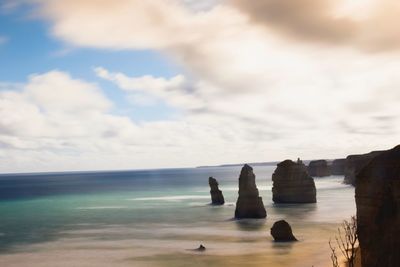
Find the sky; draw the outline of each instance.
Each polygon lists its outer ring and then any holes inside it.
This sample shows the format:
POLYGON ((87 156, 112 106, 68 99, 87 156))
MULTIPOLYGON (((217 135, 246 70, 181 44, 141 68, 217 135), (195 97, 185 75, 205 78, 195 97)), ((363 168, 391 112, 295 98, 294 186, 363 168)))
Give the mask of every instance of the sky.
POLYGON ((0 0, 0 173, 19 172, 134 169, 184 167, 232 163, 277 161, 287 159, 341 158, 351 154, 391 148, 399 143, 400 126, 400 34, 399 21, 400 3, 396 0, 263 0, 257 1, 235 0, 17 0, 0 0))

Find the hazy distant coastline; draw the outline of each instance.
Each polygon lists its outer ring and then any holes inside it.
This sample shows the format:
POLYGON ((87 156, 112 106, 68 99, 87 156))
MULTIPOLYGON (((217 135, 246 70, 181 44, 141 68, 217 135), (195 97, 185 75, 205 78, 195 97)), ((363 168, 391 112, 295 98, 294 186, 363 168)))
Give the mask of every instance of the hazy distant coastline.
MULTIPOLYGON (((197 168, 202 168, 221 167, 241 167, 245 164, 247 164, 253 166, 276 166, 280 161, 273 161, 269 162, 261 162, 243 163, 230 164, 212 165, 207 165, 194 167, 197 168)), ((304 164, 308 165, 310 161, 314 161, 312 160, 302 160, 304 164)), ((329 163, 334 160, 330 159, 327 159, 325 160, 329 163)))
MULTIPOLYGON (((222 167, 242 167, 245 163, 238 163, 236 164, 228 164, 214 165, 210 165, 198 166, 194 168, 205 168, 222 167)), ((252 166, 274 166, 278 164, 279 162, 277 161, 273 161, 275 162, 266 162, 250 163, 246 163, 248 164, 252 166)))

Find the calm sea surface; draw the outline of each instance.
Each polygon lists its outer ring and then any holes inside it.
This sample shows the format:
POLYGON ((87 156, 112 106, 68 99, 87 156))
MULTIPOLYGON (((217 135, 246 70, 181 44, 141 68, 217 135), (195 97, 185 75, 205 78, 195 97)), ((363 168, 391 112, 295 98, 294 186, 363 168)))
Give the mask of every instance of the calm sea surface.
POLYGON ((108 172, 15 175, 0 175, 0 266, 97 266, 273 266, 330 266, 328 240, 335 235, 338 224, 355 213, 354 188, 341 184, 343 177, 337 176, 315 179, 318 203, 298 205, 273 205, 271 190, 271 175, 276 167, 256 166, 254 170, 258 187, 268 214, 267 220, 246 220, 236 221, 232 219, 237 196, 240 167, 229 167, 108 172), (274 243, 269 233, 273 221, 284 219, 290 223, 299 242, 293 243, 274 243), (209 205, 210 201, 208 176, 217 177, 227 205, 217 207, 209 205), (204 244, 208 249, 202 253, 190 250, 204 244))

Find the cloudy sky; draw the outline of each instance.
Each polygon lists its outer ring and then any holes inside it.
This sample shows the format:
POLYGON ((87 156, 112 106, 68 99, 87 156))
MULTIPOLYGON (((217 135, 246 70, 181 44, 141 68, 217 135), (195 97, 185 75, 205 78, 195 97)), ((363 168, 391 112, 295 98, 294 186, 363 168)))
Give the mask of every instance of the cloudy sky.
POLYGON ((333 158, 392 147, 400 141, 400 29, 399 24, 400 2, 396 0, 261 0, 257 1, 235 0, 1 0, 0 12, 0 172, 161 168, 281 160, 288 158, 333 158))

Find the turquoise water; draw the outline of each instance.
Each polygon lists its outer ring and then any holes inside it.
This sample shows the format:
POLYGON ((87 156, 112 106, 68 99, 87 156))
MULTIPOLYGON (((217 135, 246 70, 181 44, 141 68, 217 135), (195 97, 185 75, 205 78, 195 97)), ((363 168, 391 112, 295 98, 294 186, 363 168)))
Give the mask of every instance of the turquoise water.
POLYGON ((196 266, 246 265, 252 266, 294 266, 329 266, 329 251, 326 242, 334 235, 337 224, 355 214, 354 188, 341 184, 343 177, 335 176, 316 179, 318 203, 299 205, 273 205, 271 191, 271 176, 275 166, 259 166, 254 168, 257 177, 256 181, 268 213, 266 220, 233 220, 234 206, 237 196, 237 183, 240 167, 230 167, 141 171, 83 173, 0 176, 0 266, 186 266, 188 260, 194 260, 191 265, 196 266), (295 244, 275 244, 268 232, 273 222, 285 218, 292 226, 295 234, 300 241, 295 244), (209 175, 218 179, 227 204, 220 207, 209 206, 210 199, 208 183, 209 175), (208 248, 205 253, 191 251, 201 243, 208 248))

